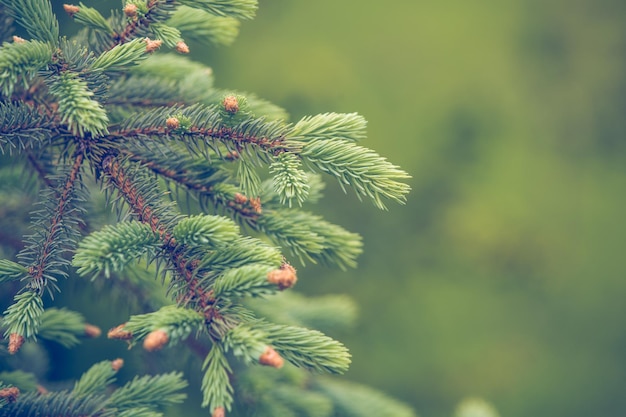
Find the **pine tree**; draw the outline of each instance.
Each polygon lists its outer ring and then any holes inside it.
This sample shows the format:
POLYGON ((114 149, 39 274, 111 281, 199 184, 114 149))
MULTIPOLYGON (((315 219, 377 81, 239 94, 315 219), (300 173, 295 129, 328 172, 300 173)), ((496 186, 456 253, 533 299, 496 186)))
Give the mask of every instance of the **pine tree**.
POLYGON ((406 173, 375 152, 358 144, 365 134, 366 122, 359 114, 324 113, 289 123, 285 110, 253 95, 214 88, 211 69, 184 56, 190 51, 184 39, 229 45, 237 34, 239 21, 254 17, 257 0, 127 0, 107 17, 85 4, 62 6, 81 28, 71 37, 62 36, 50 0, 0 0, 0 151, 0 282, 10 298, 0 323, 4 338, 0 359, 0 416, 160 416, 170 405, 182 402, 187 383, 178 370, 153 376, 138 376, 119 387, 114 377, 124 362, 116 358, 93 365, 72 386, 49 392, 35 376, 18 369, 21 346, 48 339, 71 349, 84 337, 99 337, 100 329, 86 323, 82 314, 54 304, 65 281, 89 278, 94 286, 106 280, 101 297, 116 298, 120 287, 144 309, 108 332, 108 337, 151 352, 167 348, 176 355, 185 350, 198 357, 203 403, 212 416, 235 415, 282 416, 413 416, 411 409, 371 389, 319 374, 343 373, 351 361, 346 347, 320 331, 348 325, 356 314, 351 300, 340 296, 306 298, 289 290, 298 280, 293 262, 353 268, 362 248, 360 237, 306 210, 321 197, 324 177, 334 177, 343 188, 383 209, 389 201, 403 203, 408 190, 406 173), (100 203, 101 195, 114 218, 108 218, 100 203))

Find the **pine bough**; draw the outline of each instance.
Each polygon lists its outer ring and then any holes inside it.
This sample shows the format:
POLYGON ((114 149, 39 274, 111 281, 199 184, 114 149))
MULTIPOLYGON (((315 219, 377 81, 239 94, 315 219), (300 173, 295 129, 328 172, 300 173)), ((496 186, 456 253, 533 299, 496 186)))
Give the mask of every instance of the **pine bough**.
MULTIPOLYGON (((1 239, 6 259, 0 260, 0 282, 15 296, 0 321, 8 353, 15 354, 25 342, 48 338, 70 348, 82 337, 101 333, 74 311, 44 306, 59 289, 61 278, 81 276, 136 286, 135 296, 151 309, 110 330, 107 337, 141 345, 148 351, 187 345, 201 358, 203 404, 213 416, 250 414, 270 416, 413 415, 406 407, 378 393, 308 373, 342 373, 349 367, 350 355, 343 345, 311 327, 329 328, 350 321, 355 313, 350 301, 339 296, 310 300, 281 292, 293 286, 298 276, 287 259, 353 268, 361 249, 360 237, 302 208, 321 197, 321 172, 336 178, 342 187, 384 209, 387 201, 405 202, 407 173, 358 143, 365 135, 366 121, 357 114, 326 113, 287 123, 285 111, 255 96, 215 89, 210 69, 183 56, 190 50, 183 38, 228 45, 237 34, 239 20, 253 18, 257 0, 124 0, 123 8, 107 18, 87 5, 64 5, 64 10, 83 28, 71 38, 62 37, 49 0, 0 0, 0 33, 4 41, 0 50, 0 149, 13 166, 0 168, 0 201, 8 211, 22 204, 37 204, 30 217, 31 229, 24 239, 1 239), (92 182, 99 184, 118 222, 95 230, 89 223, 92 182), (150 296, 155 276, 160 276, 168 296, 150 296), (14 175, 21 169, 33 178, 14 175)), ((185 382, 178 373, 138 377, 113 391, 107 390, 122 362, 118 360, 93 365, 70 390, 48 393, 27 374, 16 371, 0 373, 0 416, 44 415, 57 416, 159 416, 167 406, 182 401, 185 382)))

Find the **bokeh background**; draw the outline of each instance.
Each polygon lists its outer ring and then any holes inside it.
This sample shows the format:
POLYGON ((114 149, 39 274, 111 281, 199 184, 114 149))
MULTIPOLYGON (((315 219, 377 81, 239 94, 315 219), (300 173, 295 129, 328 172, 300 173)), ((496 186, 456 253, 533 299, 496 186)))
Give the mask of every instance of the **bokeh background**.
POLYGON ((486 398, 506 417, 626 416, 626 278, 626 196, 626 3, 622 0, 461 0, 373 2, 357 0, 261 0, 257 19, 243 23, 240 36, 232 47, 194 51, 213 67, 218 86, 253 92, 288 109, 293 119, 322 112, 359 112, 368 119, 369 138, 364 142, 412 174, 409 202, 383 213, 330 185, 320 208, 327 218, 365 236, 365 251, 356 270, 345 272, 313 267, 301 268, 298 289, 311 294, 346 293, 353 296, 361 307, 358 328, 343 338, 355 357, 347 378, 373 385, 413 405, 422 417, 451 416, 457 403, 468 395, 486 398))

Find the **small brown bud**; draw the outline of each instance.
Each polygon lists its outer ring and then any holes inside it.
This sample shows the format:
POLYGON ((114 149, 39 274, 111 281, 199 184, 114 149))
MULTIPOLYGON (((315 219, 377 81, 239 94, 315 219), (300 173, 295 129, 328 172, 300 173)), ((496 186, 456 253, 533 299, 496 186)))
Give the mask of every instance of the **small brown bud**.
POLYGON ((224 407, 216 407, 213 411, 211 417, 225 417, 225 411, 224 407))
POLYGON ((49 392, 44 386, 37 384, 36 389, 39 394, 42 395, 48 394, 49 392))
POLYGON ((149 333, 144 340, 143 346, 146 350, 151 352, 162 349, 166 345, 169 340, 168 334, 163 330, 159 329, 149 333))
POLYGON ((238 98, 233 95, 229 95, 231 96, 226 96, 223 101, 223 105, 225 110, 230 113, 233 114, 237 113, 239 111, 239 107, 238 98))
POLYGON ((190 51, 188 45, 183 41, 178 41, 175 48, 177 52, 184 54, 188 54, 190 51))
POLYGON ((119 358, 117 358, 111 362, 111 368, 115 371, 117 372, 118 371, 123 367, 124 363, 123 359, 119 358))
POLYGON ((282 367, 284 363, 284 359, 271 347, 267 346, 265 351, 259 358, 259 363, 263 365, 270 366, 278 369, 282 367))
POLYGON ((11 333, 9 336, 8 352, 11 354, 15 354, 21 347, 25 341, 25 339, 23 336, 16 333, 11 333))
POLYGON ((137 15, 138 9, 136 5, 131 3, 128 3, 123 9, 124 14, 129 17, 136 17, 137 15))
POLYGON ((146 52, 151 53, 158 49, 161 46, 162 42, 161 40, 152 40, 148 38, 145 38, 144 40, 146 44, 146 52))
POLYGON ((240 193, 236 193, 234 196, 234 202, 238 204, 245 204, 248 202, 248 198, 244 195, 240 193))
POLYGON ((126 340, 132 339, 132 333, 124 330, 125 324, 126 323, 119 325, 109 330, 107 336, 109 339, 113 339, 126 340))
POLYGON ((178 129, 180 126, 180 122, 178 118, 174 117, 169 117, 166 121, 166 126, 170 129, 178 129))
POLYGON ((262 212, 262 210, 261 201, 259 197, 255 197, 257 198, 251 198, 249 199, 249 203, 251 207, 257 214, 261 214, 262 212))
POLYGON ((100 337, 100 336, 102 332, 100 328, 94 325, 88 324, 86 324, 84 330, 85 335, 90 338, 95 338, 100 337))
POLYGON ((238 152, 233 150, 226 153, 225 158, 225 159, 230 160, 237 160, 240 156, 238 152))
POLYGON ((297 281, 297 277, 295 268, 288 263, 284 263, 280 269, 270 271, 267 277, 267 281, 278 286, 280 290, 293 287, 297 281))
POLYGON ((65 12, 69 15, 73 17, 74 15, 80 11, 80 9, 79 7, 74 5, 64 4, 63 7, 65 12))
POLYGON ((26 40, 18 36, 13 36, 13 38, 12 38, 14 43, 25 43, 26 41, 26 40))
POLYGON ((7 387, 9 388, 4 388, 0 390, 0 398, 5 399, 9 402, 15 402, 20 393, 19 389, 15 387, 7 387))

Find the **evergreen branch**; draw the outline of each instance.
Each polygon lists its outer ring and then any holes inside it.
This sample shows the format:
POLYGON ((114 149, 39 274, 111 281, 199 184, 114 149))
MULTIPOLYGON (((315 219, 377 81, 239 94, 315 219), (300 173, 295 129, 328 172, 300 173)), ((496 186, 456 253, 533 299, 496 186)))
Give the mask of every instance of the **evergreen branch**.
MULTIPOLYGON (((271 391, 271 402, 281 404, 289 409, 295 415, 305 415, 308 417, 327 417, 336 416, 333 413, 333 402, 327 397, 317 392, 313 392, 296 386, 284 384, 277 387, 271 391)), ((391 417, 396 417, 390 414, 391 417)))
POLYGON ((188 245, 200 246, 211 249, 222 247, 240 237, 240 230, 236 223, 229 219, 222 216, 208 215, 197 215, 183 219, 173 228, 173 234, 180 243, 188 245))
POLYGON ((99 274, 103 272, 106 278, 110 277, 112 272, 120 272, 129 264, 144 255, 154 253, 158 250, 159 240, 148 225, 134 221, 115 224, 114 226, 107 225, 100 231, 92 233, 81 241, 75 253, 72 263, 74 267, 78 268, 77 273, 83 276, 99 274))
POLYGON ((181 4, 197 9, 200 9, 218 16, 227 16, 239 19, 252 19, 255 15, 258 5, 258 0, 180 0, 181 4))
POLYGON ((352 187, 359 198, 363 196, 370 197, 378 208, 386 209, 383 198, 390 199, 402 204, 406 199, 406 195, 410 190, 410 186, 398 181, 410 178, 408 174, 371 150, 346 141, 333 139, 315 139, 305 143, 298 153, 309 165, 336 177, 344 191, 346 185, 352 187))
POLYGON ((208 292, 204 290, 200 284, 195 271, 199 264, 198 260, 186 258, 181 251, 175 251, 177 244, 175 239, 168 229, 170 221, 160 218, 168 215, 162 210, 155 210, 152 205, 158 197, 150 197, 150 192, 154 193, 154 187, 150 190, 138 188, 125 172, 117 158, 113 156, 107 156, 101 163, 103 171, 107 176, 111 185, 116 189, 130 207, 133 213, 143 223, 149 225, 153 232, 160 237, 163 250, 167 255, 167 259, 177 275, 182 281, 173 284, 180 287, 183 281, 186 285, 186 294, 182 295, 179 301, 189 302, 193 301, 198 307, 199 311, 206 311, 206 314, 211 315, 210 307, 212 303, 212 298, 208 292))
POLYGON ((123 44, 136 37, 147 36, 150 32, 149 28, 152 24, 167 21, 174 10, 177 2, 173 0, 149 0, 145 2, 134 2, 128 4, 133 4, 136 8, 134 18, 130 19, 125 28, 114 37, 114 43, 111 48, 118 44, 123 44))
POLYGON ((103 416, 104 397, 98 396, 93 396, 75 397, 70 395, 68 391, 58 391, 42 395, 38 392, 28 392, 19 396, 18 400, 0 408, 0 417, 26 417, 35 416, 68 417, 103 416))
POLYGON ((186 308, 171 305, 163 307, 155 312, 139 315, 132 315, 124 327, 124 331, 131 332, 134 341, 144 340, 144 349, 151 351, 160 349, 166 344, 172 346, 188 337, 194 330, 198 331, 204 324, 204 316, 194 310, 186 308), (149 335, 154 333, 154 337, 150 341, 149 335), (154 332, 161 332, 157 334, 154 332))
POLYGON ((233 43, 239 32, 239 21, 231 17, 227 17, 217 16, 211 13, 185 6, 180 6, 173 14, 168 21, 169 25, 177 28, 183 35, 185 39, 191 40, 205 44, 210 43, 216 45, 229 45, 233 43))
MULTIPOLYGON (((14 296, 14 303, 8 307, 4 314, 2 321, 3 325, 6 329, 4 335, 6 339, 11 335, 17 335, 23 338, 31 339, 35 337, 41 323, 41 317, 44 311, 42 298, 36 291, 25 291, 14 296)), ((9 347, 9 351, 16 352, 19 346, 14 350, 9 347)))
POLYGON ((247 237, 240 237, 226 245, 206 254, 202 259, 198 268, 210 267, 213 271, 220 271, 232 268, 237 268, 248 264, 263 263, 277 267, 281 265, 283 261, 282 254, 274 247, 267 245, 258 239, 247 237))
POLYGON ((207 146, 212 147, 212 141, 218 141, 226 145, 233 146, 237 149, 245 149, 250 146, 267 153, 276 154, 284 151, 286 147, 283 142, 289 127, 282 122, 272 121, 268 122, 263 118, 256 118, 246 119, 236 125, 230 126, 224 125, 223 114, 213 106, 196 105, 177 109, 169 107, 158 108, 129 117, 120 127, 109 134, 108 139, 115 142, 126 141, 130 138, 136 138, 147 141, 151 136, 162 137, 167 134, 169 137, 178 139, 186 143, 202 140, 207 146), (175 115, 179 121, 184 121, 185 126, 176 131, 167 129, 166 120, 175 115))
POLYGON ((402 402, 395 400, 380 392, 362 385, 346 381, 337 381, 325 377, 316 379, 316 388, 320 389, 324 394, 331 398, 335 407, 335 412, 339 415, 349 417, 359 417, 367 415, 382 415, 398 417, 417 417, 412 409, 402 402))
POLYGON ((269 167, 270 172, 273 176, 273 186, 275 193, 279 196, 281 204, 287 203, 291 208, 293 199, 301 206, 303 202, 307 199, 309 187, 306 173, 300 169, 301 165, 300 161, 294 154, 285 152, 278 155, 273 163, 269 167))
POLYGON ((86 336, 86 323, 83 316, 76 312, 65 309, 49 308, 44 311, 41 317, 41 322, 39 327, 38 336, 43 339, 53 341, 60 344, 66 348, 70 348, 80 343, 78 336, 86 336))
POLYGON ((96 9, 85 6, 81 1, 80 7, 66 4, 64 6, 65 11, 78 22, 87 26, 95 30, 101 31, 109 35, 113 35, 113 30, 109 23, 96 9))
POLYGON ((270 343, 283 357, 298 367, 319 372, 342 373, 346 371, 351 361, 349 352, 345 346, 318 331, 297 327, 263 323, 255 326, 266 332, 270 343))
POLYGON ((0 3, 6 7, 15 21, 25 29, 32 38, 50 44, 52 47, 58 43, 59 33, 59 28, 57 19, 52 10, 51 4, 49 0, 0 0, 0 3))
POLYGON ((72 392, 72 396, 77 397, 84 397, 96 395, 104 393, 107 387, 113 383, 119 367, 110 361, 103 361, 93 365, 90 369, 86 371, 74 385, 72 392))
POLYGON ((0 283, 14 281, 16 281, 22 278, 28 274, 28 269, 17 263, 8 260, 0 260, 0 283))
POLYGON ((303 118, 293 126, 289 136, 292 140, 308 142, 312 140, 331 139, 336 139, 348 141, 358 141, 366 137, 366 128, 367 122, 362 116, 356 113, 340 114, 342 113, 324 113, 313 116, 308 116, 303 118))
POLYGON ((76 224, 80 222, 80 218, 72 218, 72 215, 80 214, 82 209, 73 206, 72 201, 77 198, 84 199, 80 195, 82 185, 80 172, 85 155, 79 150, 75 153, 72 167, 57 191, 48 192, 50 199, 46 200, 48 204, 38 213, 39 217, 38 224, 34 234, 26 237, 28 244, 18 255, 24 262, 30 262, 29 273, 31 278, 28 286, 40 293, 51 282, 57 281, 55 275, 67 276, 65 269, 69 262, 63 257, 64 253, 70 250, 75 244, 76 237, 74 231, 76 224), (56 204, 52 205, 52 198, 56 198, 56 204), (64 234, 66 239, 62 239, 64 234))
POLYGON ((59 133, 50 119, 38 109, 19 102, 12 103, 4 102, 0 102, 0 153, 10 152, 14 149, 24 150, 28 147, 33 148, 59 133))
POLYGON ((161 23, 155 23, 150 26, 150 30, 152 31, 154 39, 160 40, 166 45, 173 48, 180 44, 180 42, 183 42, 180 30, 175 27, 161 23))
POLYGON ((257 296, 276 293, 278 289, 277 285, 268 279, 268 274, 276 268, 272 265, 260 264, 251 264, 229 269, 216 278, 212 286, 213 293, 215 298, 224 298, 241 297, 250 295, 257 296))
POLYGON ((108 399, 107 405, 121 411, 136 408, 160 409, 164 407, 182 402, 186 398, 186 394, 179 392, 189 384, 182 378, 182 373, 172 372, 172 373, 150 376, 136 377, 132 380, 116 390, 108 399))
POLYGON ((58 111, 61 118, 61 122, 67 124, 69 128, 74 134, 82 137, 88 132, 95 136, 99 136, 107 133, 108 129, 108 117, 106 112, 100 103, 90 98, 95 94, 88 87, 87 83, 76 73, 68 70, 47 79, 49 91, 58 101, 58 111))
POLYGON ((204 374, 201 388, 203 395, 202 407, 208 407, 213 414, 219 408, 230 410, 233 402, 233 389, 229 379, 229 375, 232 371, 220 345, 215 343, 206 357, 202 367, 204 374))
POLYGON ((37 378, 33 373, 18 370, 16 371, 6 371, 0 372, 0 380, 4 384, 10 385, 16 387, 22 392, 32 391, 36 391, 38 387, 37 378))
POLYGON ((91 65, 91 69, 104 71, 119 70, 125 69, 130 66, 138 64, 138 62, 144 59, 148 56, 146 49, 146 41, 143 39, 135 39, 127 43, 118 45, 113 48, 100 54, 91 65))
POLYGON ((267 336, 262 330, 256 329, 245 324, 240 324, 228 331, 222 340, 225 352, 232 350, 233 354, 242 359, 246 364, 257 363, 262 354, 266 351, 267 345, 267 336))
POLYGON ((325 265, 336 265, 343 269, 356 267, 356 258, 362 253, 362 240, 359 234, 349 232, 339 226, 329 223, 321 217, 308 212, 279 209, 275 210, 266 210, 256 219, 255 228, 266 234, 272 241, 290 251, 303 262, 307 259, 314 262, 320 262, 325 265))
POLYGON ((0 49, 0 81, 1 91, 4 96, 10 97, 17 84, 21 79, 25 87, 30 78, 34 77, 37 72, 51 62, 52 56, 52 48, 50 44, 45 42, 36 40, 30 41, 21 40, 21 41, 10 43, 4 43, 0 49))

